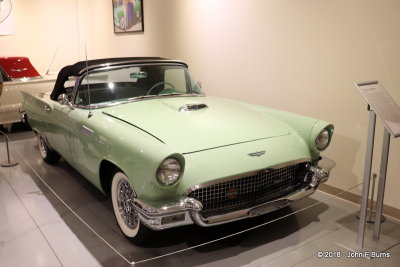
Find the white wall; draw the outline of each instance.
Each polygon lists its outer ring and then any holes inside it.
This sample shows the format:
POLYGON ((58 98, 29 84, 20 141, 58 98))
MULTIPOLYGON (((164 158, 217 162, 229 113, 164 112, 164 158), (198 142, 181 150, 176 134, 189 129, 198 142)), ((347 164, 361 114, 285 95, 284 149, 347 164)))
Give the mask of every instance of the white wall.
POLYGON ((0 36, 0 56, 28 56, 37 69, 42 73, 46 72, 54 55, 59 45, 59 52, 54 63, 59 66, 63 64, 68 64, 68 62, 76 60, 78 56, 79 41, 77 32, 79 28, 76 2, 69 0, 59 0, 55 1, 43 0, 28 1, 18 0, 14 0, 14 13, 15 35, 5 36, 0 36))
MULTIPOLYGON (((185 59, 198 78, 202 80, 204 89, 210 94, 241 100, 316 117, 332 122, 335 126, 335 134, 331 147, 323 154, 337 161, 337 165, 328 184, 344 190, 362 182, 368 120, 367 105, 353 83, 378 79, 400 104, 400 5, 400 1, 348 0, 329 1, 311 0, 296 1, 292 0, 254 0, 250 1, 234 0, 205 0, 197 1, 173 0, 161 7, 173 18, 164 18, 171 30, 166 57, 185 59)), ((398 208, 400 204, 399 190, 400 186, 400 138, 392 141, 386 190, 385 203, 398 208)), ((383 126, 378 122, 373 172, 379 173, 380 155, 383 126)), ((351 192, 361 194, 360 188, 351 192)))
MULTIPOLYGON (((114 35, 112 24, 112 6, 110 0, 39 0, 31 1, 15 0, 16 36, 0 36, 0 56, 10 55, 28 55, 41 72, 45 72, 58 45, 60 49, 52 69, 57 70, 63 66, 84 58, 84 46, 87 42, 89 58, 120 56, 161 56, 186 60, 197 78, 202 81, 204 90, 209 94, 232 98, 325 119, 335 124, 335 135, 331 146, 324 154, 336 161, 337 165, 328 184, 345 189, 362 182, 368 118, 365 103, 353 83, 379 79, 400 105, 400 2, 396 0, 342 0, 332 1, 310 0, 167 0, 144 0, 145 33, 114 35)), ((400 188, 400 140, 392 140, 385 200, 385 204, 399 208, 400 198, 397 192, 400 188)), ((380 148, 382 137, 382 126, 379 121, 373 172, 379 173, 380 148)))
POLYGON ((112 0, 36 0, 32 1, 20 0, 14 0, 15 34, 8 36, 0 36, 0 56, 27 56, 41 74, 46 72, 58 47, 58 51, 51 69, 54 73, 64 66, 85 59, 85 44, 89 59, 104 57, 135 56, 155 56, 160 55, 162 48, 162 42, 166 32, 160 31, 157 14, 162 12, 153 1, 144 2, 145 33, 123 34, 115 35, 113 29, 112 0))

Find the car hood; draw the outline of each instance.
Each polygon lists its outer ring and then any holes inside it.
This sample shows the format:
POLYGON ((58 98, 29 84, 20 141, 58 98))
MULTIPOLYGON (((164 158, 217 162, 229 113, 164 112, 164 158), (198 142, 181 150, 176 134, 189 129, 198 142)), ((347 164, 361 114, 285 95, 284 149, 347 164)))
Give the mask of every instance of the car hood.
POLYGON ((119 120, 150 134, 180 153, 191 153, 226 146, 286 135, 290 133, 286 125, 276 120, 266 113, 262 113, 246 108, 239 104, 226 100, 214 97, 162 97, 164 98, 150 99, 129 103, 103 109, 102 112, 105 116, 109 116, 119 120), (185 106, 187 110, 183 110, 185 106))

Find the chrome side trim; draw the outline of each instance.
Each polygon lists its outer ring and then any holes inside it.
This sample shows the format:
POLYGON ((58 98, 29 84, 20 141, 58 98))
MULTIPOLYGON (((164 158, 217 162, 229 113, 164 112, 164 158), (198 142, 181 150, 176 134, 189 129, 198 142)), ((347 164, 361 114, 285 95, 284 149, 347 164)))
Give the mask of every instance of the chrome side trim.
POLYGON ((44 78, 41 76, 32 76, 34 77, 30 77, 16 78, 12 78, 11 81, 14 82, 24 82, 34 80, 41 80, 44 78))
POLYGON ((94 133, 94 131, 87 127, 83 125, 82 126, 80 129, 80 132, 84 135, 89 137, 93 135, 94 133))
POLYGON ((235 175, 210 181, 199 184, 196 185, 191 187, 184 192, 184 196, 186 197, 193 191, 198 189, 207 187, 212 185, 229 181, 238 179, 249 176, 255 175, 261 172, 261 171, 278 169, 297 164, 308 162, 311 160, 307 158, 303 158, 296 160, 287 162, 275 165, 268 167, 267 168, 254 171, 235 175))

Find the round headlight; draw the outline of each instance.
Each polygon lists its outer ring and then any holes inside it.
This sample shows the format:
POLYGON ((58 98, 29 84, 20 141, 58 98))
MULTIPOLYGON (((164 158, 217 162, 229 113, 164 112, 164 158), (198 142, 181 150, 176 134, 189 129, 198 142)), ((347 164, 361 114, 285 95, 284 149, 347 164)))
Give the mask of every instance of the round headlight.
POLYGON ((319 150, 323 150, 328 146, 330 139, 330 134, 328 130, 327 129, 323 129, 317 137, 315 141, 316 146, 319 150))
POLYGON ((178 159, 172 158, 166 158, 160 165, 158 169, 156 174, 158 181, 162 184, 167 186, 176 183, 179 178, 181 174, 181 168, 182 170, 181 164, 178 159))

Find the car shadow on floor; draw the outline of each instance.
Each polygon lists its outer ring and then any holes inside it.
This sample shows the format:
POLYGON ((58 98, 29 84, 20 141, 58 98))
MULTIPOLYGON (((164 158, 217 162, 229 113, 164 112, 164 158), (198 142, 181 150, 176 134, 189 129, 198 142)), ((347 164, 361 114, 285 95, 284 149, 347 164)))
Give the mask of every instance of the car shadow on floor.
MULTIPOLYGON (((313 207, 312 216, 292 213, 301 208, 314 205, 318 202, 311 198, 303 199, 291 207, 287 207, 265 215, 235 222, 207 228, 192 225, 160 231, 155 231, 150 234, 148 242, 140 247, 129 242, 120 232, 114 217, 111 201, 90 183, 65 162, 61 162, 57 167, 69 173, 70 179, 74 180, 79 187, 74 194, 63 191, 64 186, 60 186, 59 195, 63 197, 68 205, 72 206, 79 216, 110 244, 130 261, 139 261, 174 252, 194 247, 192 252, 183 253, 191 262, 195 256, 197 264, 205 264, 212 261, 218 260, 219 251, 225 251, 224 257, 231 256, 281 239, 294 234, 302 228, 311 223, 319 221, 318 215, 329 208, 324 204, 320 204, 313 207), (89 205, 92 214, 88 215, 89 205), (98 214, 93 217, 93 213, 98 214)), ((78 237, 83 243, 87 242, 90 247, 91 241, 85 241, 85 236, 79 233, 78 237)), ((291 239, 293 243, 287 246, 295 245, 300 239, 291 239)), ((157 265, 166 263, 162 260, 157 260, 157 265)), ((54 184, 52 188, 57 188, 58 184, 54 184)), ((282 248, 276 247, 276 251, 282 248)))
MULTIPOLYGON (((126 262, 116 253, 106 245, 104 240, 130 262, 137 262, 182 250, 185 250, 178 258, 181 265, 191 265, 193 261, 197 264, 205 264, 222 258, 230 257, 284 238, 288 236, 293 236, 287 246, 295 245, 301 241, 296 234, 299 230, 310 224, 319 220, 318 216, 329 208, 323 203, 316 205, 317 201, 311 198, 305 198, 290 206, 274 212, 260 216, 218 226, 204 228, 194 225, 160 231, 153 232, 148 243, 140 247, 130 243, 120 232, 114 217, 111 201, 62 159, 57 165, 49 165, 40 160, 36 140, 31 138, 16 144, 22 155, 29 164, 22 164, 21 168, 32 178, 69 228, 94 257, 102 264, 112 264, 116 266, 126 266, 126 262), (302 211, 296 214, 291 213, 312 205, 312 212, 302 211), (233 235, 239 232, 254 228, 241 234, 233 235), (47 184, 53 192, 51 192, 43 182, 47 184), (63 202, 70 208, 65 208, 63 202), (223 251, 222 256, 218 251, 223 251), (95 231, 89 230, 87 226, 95 231), (234 235, 228 238, 223 237, 234 235), (55 197, 54 192, 59 198, 55 197), (79 216, 80 220, 75 215, 79 216)), ((176 258, 164 257, 152 263, 162 264, 167 266, 177 265, 176 258)), ((282 247, 277 246, 269 248, 270 252, 278 251, 282 247)), ((144 263, 139 266, 148 265, 144 263)))

